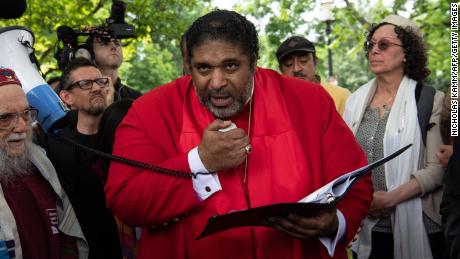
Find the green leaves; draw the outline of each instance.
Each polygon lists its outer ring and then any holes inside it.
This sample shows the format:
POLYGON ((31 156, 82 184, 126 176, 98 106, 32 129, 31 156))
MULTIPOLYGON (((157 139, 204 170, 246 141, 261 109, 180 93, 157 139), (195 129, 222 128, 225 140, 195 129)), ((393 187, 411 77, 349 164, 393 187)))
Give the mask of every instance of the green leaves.
MULTIPOLYGON (((449 57, 450 53, 449 12, 450 5, 447 1, 423 0, 410 1, 406 0, 398 0, 392 1, 346 0, 342 1, 335 1, 334 18, 331 37, 332 41, 330 45, 333 57, 333 65, 334 73, 338 76, 340 85, 354 90, 374 76, 369 70, 363 47, 367 31, 372 23, 378 23, 388 14, 400 12, 404 15, 410 14, 410 18, 420 25, 429 51, 429 66, 432 72, 428 80, 435 88, 445 89, 449 83, 450 68, 449 57)), ((268 20, 263 32, 258 32, 261 36, 261 56, 259 60, 259 65, 276 69, 278 65, 275 55, 276 49, 283 40, 289 36, 296 34, 302 34, 315 43, 319 60, 318 69, 324 81, 327 77, 327 46, 325 42, 326 35, 326 24, 315 18, 307 22, 305 18, 315 17, 318 11, 314 1, 298 1, 294 0, 274 1, 263 1, 259 0, 243 4, 239 9, 245 14, 255 16, 259 21, 268 20), (300 30, 306 27, 306 31, 300 30), (277 8, 273 8, 275 4, 277 8)))
MULTIPOLYGON (((137 38, 133 40, 129 40, 130 44, 124 47, 124 62, 121 69, 121 77, 135 88, 145 92, 153 87, 171 80, 182 73, 182 69, 179 45, 180 37, 194 20, 211 8, 207 1, 184 0, 124 0, 127 4, 126 22, 135 25, 137 38)), ((81 29, 86 25, 102 25, 109 16, 112 1, 108 0, 28 0, 26 13, 19 19, 11 20, 0 20, 0 27, 16 25, 23 25, 32 30, 35 36, 35 44, 36 54, 42 70, 47 77, 58 76, 60 72, 53 56, 57 42, 56 28, 63 25, 76 29, 81 29)), ((84 41, 85 37, 81 37, 80 41, 84 41)))
MULTIPOLYGON (((380 0, 375 1, 361 0, 345 0, 336 2, 333 12, 335 20, 332 24, 331 42, 330 46, 333 56, 334 73, 338 75, 340 85, 353 90, 369 80, 373 76, 369 71, 362 46, 370 24, 377 22, 390 13, 407 12, 421 27, 429 52, 429 66, 432 72, 428 82, 443 90, 448 86, 450 71, 450 18, 448 1, 432 0, 395 0, 391 2, 380 0)), ((126 22, 135 26, 138 37, 130 41, 129 45, 124 47, 125 58, 121 70, 121 77, 131 86, 145 92, 156 86, 170 81, 182 74, 182 63, 179 47, 180 37, 196 18, 212 10, 211 1, 187 0, 125 0, 127 4, 126 22)), ((250 21, 257 21, 261 46, 258 65, 274 69, 279 67, 274 53, 283 39, 295 34, 302 34, 315 43, 319 60, 318 69, 324 81, 327 74, 327 46, 325 42, 325 23, 317 19, 319 10, 317 1, 309 0, 255 0, 251 1, 238 1, 235 10, 250 17, 250 21)), ((110 14, 111 0, 27 0, 28 7, 26 12, 20 19, 10 20, 0 20, 0 27, 15 25, 23 25, 28 27, 34 32, 36 39, 35 46, 38 59, 42 66, 42 71, 49 76, 55 76, 59 74, 53 55, 57 41, 56 28, 61 25, 66 25, 76 29, 88 25, 101 25, 110 14)))

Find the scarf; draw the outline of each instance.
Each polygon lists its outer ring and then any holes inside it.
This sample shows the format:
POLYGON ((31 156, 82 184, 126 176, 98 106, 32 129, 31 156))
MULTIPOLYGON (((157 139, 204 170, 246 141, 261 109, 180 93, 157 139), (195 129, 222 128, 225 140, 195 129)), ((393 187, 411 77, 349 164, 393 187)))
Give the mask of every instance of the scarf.
MULTIPOLYGON (((421 133, 418 122, 416 101, 414 96, 416 81, 404 76, 399 86, 397 94, 388 118, 383 141, 384 157, 406 145, 412 143, 412 147, 398 157, 384 164, 385 170, 386 185, 389 192, 410 180, 411 173, 419 169, 421 144, 421 133)), ((398 204, 395 211, 391 216, 393 228, 394 250, 394 259, 407 259, 432 258, 427 234, 423 222, 423 215, 421 199, 417 197, 398 204)), ((365 111, 376 91, 376 78, 361 87, 348 99, 344 115, 344 119, 355 135, 357 131, 365 111)), ((358 254, 358 258, 368 258, 371 251, 371 239, 372 229, 379 220, 366 217, 357 239, 353 244, 352 249, 358 254)))

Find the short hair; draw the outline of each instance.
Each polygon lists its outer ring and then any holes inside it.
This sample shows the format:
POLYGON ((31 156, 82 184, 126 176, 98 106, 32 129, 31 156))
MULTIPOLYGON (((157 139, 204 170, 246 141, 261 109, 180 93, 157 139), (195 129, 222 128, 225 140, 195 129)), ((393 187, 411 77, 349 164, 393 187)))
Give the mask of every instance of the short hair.
POLYGON ((95 36, 93 35, 95 34, 90 34, 86 40, 85 42, 85 46, 86 44, 91 52, 92 51, 94 54, 94 47, 93 45, 95 36))
MULTIPOLYGON (((397 35, 398 39, 400 39, 402 43, 402 47, 405 54, 406 63, 404 61, 404 74, 410 78, 418 82, 422 82, 430 75, 430 71, 427 66, 427 52, 426 47, 421 36, 414 31, 408 27, 404 28, 390 23, 383 22, 383 23, 378 24, 371 27, 367 35, 367 41, 371 40, 373 35, 377 29, 384 25, 391 25, 395 26, 394 30, 397 35)), ((366 57, 369 58, 369 53, 366 49, 366 42, 364 47, 366 52, 366 57)))
POLYGON ((99 69, 97 65, 93 62, 85 58, 78 58, 74 59, 68 64, 64 70, 60 81, 62 91, 63 90, 68 90, 68 89, 72 83, 71 73, 77 69, 83 67, 93 67, 99 69))
POLYGON ((189 61, 190 63, 194 47, 198 46, 208 41, 216 41, 221 40, 239 44, 241 48, 249 58, 252 65, 259 56, 258 36, 254 25, 243 16, 234 11, 222 10, 215 10, 197 19, 186 32, 185 36, 189 61))

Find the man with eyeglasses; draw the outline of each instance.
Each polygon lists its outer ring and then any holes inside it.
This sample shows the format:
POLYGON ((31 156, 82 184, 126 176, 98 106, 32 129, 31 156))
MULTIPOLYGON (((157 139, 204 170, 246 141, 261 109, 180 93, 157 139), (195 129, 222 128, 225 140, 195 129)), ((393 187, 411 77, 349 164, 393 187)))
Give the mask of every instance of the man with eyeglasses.
POLYGON ((55 169, 43 150, 32 142, 32 128, 31 124, 37 117, 39 111, 29 106, 20 82, 12 70, 5 68, 0 68, 0 119, 0 249, 0 258, 61 258, 62 244, 67 244, 73 256, 83 258, 87 257, 87 245, 74 211, 67 195, 60 185, 55 169))
POLYGON ((348 89, 339 86, 333 85, 326 81, 322 81, 320 77, 316 72, 317 58, 314 44, 305 38, 300 36, 292 36, 284 41, 279 47, 276 54, 279 64, 279 68, 282 74, 295 77, 322 85, 331 96, 335 103, 337 111, 342 115, 344 111, 347 98, 351 93, 348 89))
POLYGON ((136 99, 142 95, 139 91, 135 90, 128 86, 122 83, 118 75, 118 70, 121 65, 123 61, 123 52, 121 43, 119 39, 110 37, 103 37, 95 36, 91 35, 87 40, 87 44, 93 52, 94 56, 94 60, 98 66, 104 76, 110 77, 114 85, 115 91, 115 95, 114 99, 115 101, 127 98, 136 99))
POLYGON ((60 93, 61 99, 72 108, 68 115, 68 125, 56 135, 49 132, 46 145, 47 152, 57 171, 60 180, 70 199, 82 227, 83 232, 88 241, 90 258, 121 258, 121 252, 116 223, 112 213, 106 208, 103 187, 102 178, 94 172, 93 167, 95 159, 94 155, 62 141, 68 139, 92 148, 96 147, 100 119, 108 104, 107 96, 110 82, 108 78, 103 76, 95 64, 85 58, 78 58, 71 61, 63 73, 61 80, 62 89, 60 93))

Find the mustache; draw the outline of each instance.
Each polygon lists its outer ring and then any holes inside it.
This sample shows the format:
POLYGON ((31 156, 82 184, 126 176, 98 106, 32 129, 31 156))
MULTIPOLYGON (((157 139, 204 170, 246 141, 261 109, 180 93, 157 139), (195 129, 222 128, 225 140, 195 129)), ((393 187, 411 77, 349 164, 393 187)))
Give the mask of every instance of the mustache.
POLYGON ((293 73, 294 77, 306 77, 306 74, 304 74, 301 72, 296 72, 294 71, 293 73))
POLYGON ((6 141, 12 141, 25 140, 27 138, 27 134, 25 133, 11 133, 6 139, 6 141))
POLYGON ((208 99, 212 97, 223 97, 234 96, 234 92, 229 89, 223 88, 219 89, 212 89, 207 92, 207 97, 208 99))

